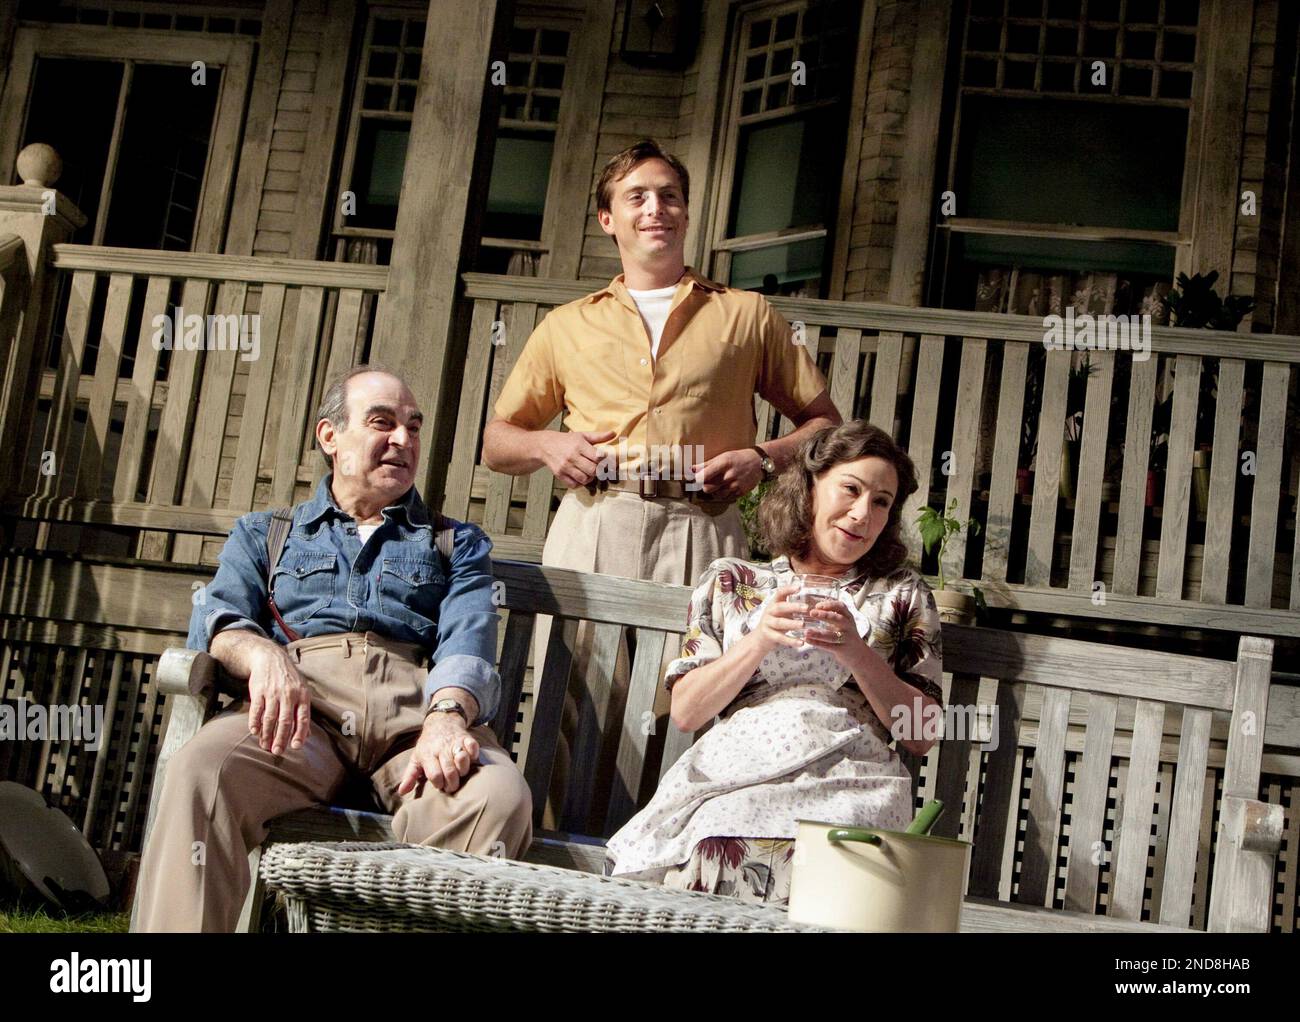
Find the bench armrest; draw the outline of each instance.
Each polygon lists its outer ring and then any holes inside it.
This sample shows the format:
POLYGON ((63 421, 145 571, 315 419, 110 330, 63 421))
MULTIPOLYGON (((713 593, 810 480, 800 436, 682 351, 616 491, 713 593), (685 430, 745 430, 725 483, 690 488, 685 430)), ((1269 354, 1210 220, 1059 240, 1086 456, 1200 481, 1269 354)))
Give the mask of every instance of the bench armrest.
POLYGON ((1211 881, 1211 894, 1207 929, 1213 932, 1269 932, 1272 924, 1275 861, 1280 848, 1283 826, 1283 807, 1259 800, 1226 794, 1222 798, 1215 865, 1211 881))
POLYGON ((168 695, 186 695, 198 698, 216 693, 242 697, 247 694, 246 685, 231 677, 219 662, 208 653, 180 647, 169 647, 161 655, 156 675, 159 691, 168 695))

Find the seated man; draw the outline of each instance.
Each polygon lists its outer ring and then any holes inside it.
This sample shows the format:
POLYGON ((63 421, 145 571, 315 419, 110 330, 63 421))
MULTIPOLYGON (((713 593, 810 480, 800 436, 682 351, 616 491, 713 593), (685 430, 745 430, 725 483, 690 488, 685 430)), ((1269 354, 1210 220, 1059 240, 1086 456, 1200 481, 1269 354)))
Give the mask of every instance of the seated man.
POLYGON ((264 841, 273 817, 331 800, 349 776, 367 778, 379 802, 392 815, 397 840, 517 858, 531 841, 531 797, 523 777, 486 725, 498 711, 500 680, 494 668, 498 617, 492 603, 491 541, 477 526, 432 517, 413 484, 419 459, 421 414, 405 382, 385 370, 361 365, 325 391, 315 435, 332 472, 321 481, 312 500, 294 509, 292 527, 268 578, 270 512, 254 512, 239 519, 220 555, 219 569, 192 613, 188 647, 209 651, 233 677, 248 680, 249 701, 211 720, 174 756, 166 770, 157 816, 140 866, 138 930, 233 931, 250 883, 247 855, 264 841))

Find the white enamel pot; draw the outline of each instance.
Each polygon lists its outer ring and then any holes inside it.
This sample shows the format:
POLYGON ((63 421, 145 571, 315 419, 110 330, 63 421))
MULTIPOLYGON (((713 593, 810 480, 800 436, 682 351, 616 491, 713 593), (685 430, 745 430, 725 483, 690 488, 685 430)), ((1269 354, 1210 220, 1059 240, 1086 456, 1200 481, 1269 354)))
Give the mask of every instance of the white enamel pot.
POLYGON ((874 828, 844 827, 826 822, 798 820, 788 910, 791 921, 832 929, 881 932, 958 932, 965 879, 967 875, 971 843, 953 839, 874 828))

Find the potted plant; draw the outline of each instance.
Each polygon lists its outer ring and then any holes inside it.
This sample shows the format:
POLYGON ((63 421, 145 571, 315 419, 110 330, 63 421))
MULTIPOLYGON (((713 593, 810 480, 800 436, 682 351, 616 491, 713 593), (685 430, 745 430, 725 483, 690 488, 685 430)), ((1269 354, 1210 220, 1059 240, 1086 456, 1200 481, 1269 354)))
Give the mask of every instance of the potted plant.
MULTIPOLYGON (((1235 294, 1222 299, 1214 288, 1219 276, 1217 270, 1206 274, 1178 274, 1176 289, 1160 298, 1171 324, 1177 327, 1235 331, 1243 319, 1253 308, 1254 298, 1235 294)), ((1195 519, 1204 520, 1208 508, 1209 477, 1218 386, 1217 362, 1210 360, 1202 368, 1199 381, 1193 458, 1192 495, 1195 519)), ((1163 477, 1166 469, 1172 406, 1172 391, 1157 405, 1153 419, 1151 469, 1157 480, 1163 477)))
POLYGON ((917 512, 917 525, 926 555, 933 554, 937 548, 938 554, 937 589, 933 592, 942 622, 958 624, 974 624, 979 593, 972 595, 947 589, 944 571, 944 560, 946 548, 953 536, 969 528, 977 533, 980 527, 978 522, 972 518, 963 522, 955 516, 958 501, 954 497, 946 510, 938 511, 928 505, 917 512))

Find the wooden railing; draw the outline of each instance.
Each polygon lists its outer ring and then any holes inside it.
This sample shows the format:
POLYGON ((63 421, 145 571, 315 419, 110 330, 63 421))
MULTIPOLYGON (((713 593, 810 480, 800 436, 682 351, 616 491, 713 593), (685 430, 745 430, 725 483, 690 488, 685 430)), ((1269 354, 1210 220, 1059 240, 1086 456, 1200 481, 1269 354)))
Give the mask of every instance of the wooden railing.
MULTIPOLYGON (((364 358, 370 309, 387 284, 386 267, 107 248, 62 244, 54 246, 52 266, 66 279, 67 297, 53 329, 57 366, 43 374, 39 396, 49 407, 32 425, 21 481, 7 502, 22 499, 21 515, 71 520, 138 526, 167 507, 225 510, 222 522, 260 505, 293 502, 302 476, 313 479, 310 412, 323 380, 364 358), (159 317, 171 317, 174 328, 169 351, 159 317), (199 316, 199 334, 185 330, 191 316, 199 316), (207 350, 186 347, 202 339, 207 350)), ((144 559, 199 562, 201 537, 182 534, 171 548, 163 532, 142 535, 137 554, 144 559)))
MULTIPOLYGON (((1152 327, 1148 360, 1134 360, 1129 352, 1046 350, 1040 318, 774 297, 826 375, 831 396, 844 417, 861 416, 892 430, 917 463, 921 486, 904 511, 910 523, 921 506, 956 504, 958 518, 975 517, 982 529, 949 545, 947 576, 981 588, 990 606, 1106 619, 1300 637, 1300 568, 1295 521, 1297 461, 1294 410, 1300 338, 1152 327), (1163 469, 1152 478, 1153 423, 1168 412, 1167 438, 1153 445, 1163 469), (1025 437, 1047 436, 1030 482, 1025 437), (1067 415, 1083 421, 1078 447, 1064 440, 1067 415), (1196 450, 1197 424, 1213 441, 1212 461, 1196 450), (1158 388, 1172 379, 1171 395, 1158 409, 1158 388), (1197 514, 1193 483, 1205 498, 1197 514)), ((457 433, 446 488, 446 512, 480 521, 506 557, 537 561, 559 488, 545 469, 515 480, 491 471, 480 463, 481 434, 504 381, 535 324, 550 308, 591 292, 587 283, 466 274, 466 295, 473 309, 457 433)), ((756 398, 756 442, 782 434, 791 426, 756 398)))
MULTIPOLYGON (((979 586, 992 607, 1105 620, 1300 637, 1300 572, 1295 523, 1298 462, 1294 415, 1300 337, 1152 328, 1149 360, 1110 350, 1086 353, 1092 375, 1082 375, 1083 353, 1044 349, 1044 324, 1037 318, 858 303, 774 298, 826 375, 832 399, 845 417, 862 416, 891 429, 919 466, 920 487, 903 513, 910 524, 920 506, 955 503, 959 518, 975 517, 982 529, 951 544, 944 570, 960 586, 979 586), (1078 444, 1064 441, 1067 417, 1082 422, 1078 444), (1197 451, 1198 436, 1212 441, 1212 452, 1197 451)), ((145 530, 132 553, 150 560, 211 561, 220 534, 240 512, 301 499, 320 470, 308 416, 325 380, 366 355, 365 308, 385 289, 385 267, 55 245, 53 266, 69 279, 66 312, 55 321, 59 361, 41 385, 50 409, 32 425, 23 479, 4 503, 22 517, 145 530), (151 342, 153 318, 170 310, 169 299, 186 312, 260 315, 260 353, 250 362, 236 351, 158 351, 151 342), (174 539, 148 526, 172 509, 194 518, 195 530, 174 539)), ((479 521, 493 538, 498 556, 536 562, 561 488, 546 470, 515 479, 480 464, 481 434, 501 387, 535 325, 550 308, 591 292, 587 282, 465 274, 471 321, 443 506, 449 515, 479 521)), ((755 436, 759 443, 791 428, 763 400, 755 399, 755 436)))

